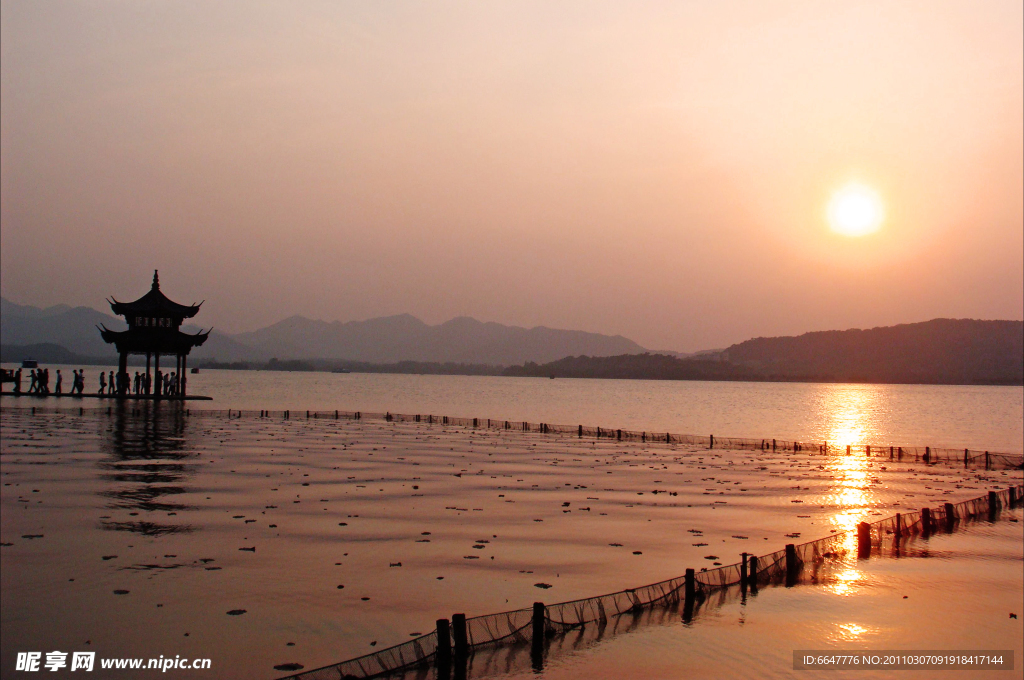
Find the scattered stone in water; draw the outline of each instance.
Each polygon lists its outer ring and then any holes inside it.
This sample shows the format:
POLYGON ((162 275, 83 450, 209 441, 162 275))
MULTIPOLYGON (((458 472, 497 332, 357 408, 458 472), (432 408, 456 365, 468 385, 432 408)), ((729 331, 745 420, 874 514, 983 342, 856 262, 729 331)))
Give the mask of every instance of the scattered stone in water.
POLYGON ((243 609, 234 609, 229 611, 228 610, 227 615, 234 616, 238 616, 247 613, 247 610, 243 609))
POLYGON ((115 559, 119 556, 115 555, 109 555, 105 556, 102 556, 102 560, 107 561, 113 559, 115 559))
POLYGON ((122 595, 129 594, 129 590, 122 589, 118 589, 113 591, 114 594, 118 595, 122 595))
POLYGON ((549 589, 553 587, 551 584, 543 583, 535 583, 534 586, 538 588, 545 589, 549 589))
MULTIPOLYGON (((282 664, 274 665, 274 669, 280 671, 295 671, 303 669, 305 667, 301 664, 297 663, 286 663, 282 664)), ((290 646, 295 643, 289 643, 290 646)))
POLYGON ((257 551, 255 546, 252 547, 245 547, 239 548, 239 551, 248 551, 253 552, 257 551))

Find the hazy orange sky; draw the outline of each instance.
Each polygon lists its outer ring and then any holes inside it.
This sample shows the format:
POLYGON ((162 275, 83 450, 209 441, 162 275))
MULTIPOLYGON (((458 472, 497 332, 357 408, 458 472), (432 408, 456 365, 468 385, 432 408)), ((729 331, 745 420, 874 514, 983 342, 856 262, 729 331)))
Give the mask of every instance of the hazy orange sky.
POLYGON ((0 121, 0 293, 19 304, 82 304, 105 310, 104 296, 130 299, 144 292, 156 267, 166 292, 183 303, 208 299, 197 321, 231 332, 254 329, 293 314, 343 321, 409 312, 433 324, 461 314, 509 324, 581 329, 627 336, 649 348, 687 351, 728 345, 749 337, 919 321, 937 317, 1024 319, 1024 13, 1020 0, 976 2, 482 2, 25 2, 2 2, 0 121), (873 188, 884 202, 885 220, 879 232, 856 239, 831 232, 826 215, 829 197, 853 180, 873 188))

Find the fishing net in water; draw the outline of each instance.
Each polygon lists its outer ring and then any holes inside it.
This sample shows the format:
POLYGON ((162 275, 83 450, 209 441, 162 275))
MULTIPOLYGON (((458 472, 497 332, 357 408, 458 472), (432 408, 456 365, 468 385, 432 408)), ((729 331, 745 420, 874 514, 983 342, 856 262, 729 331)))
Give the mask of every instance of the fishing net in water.
MULTIPOLYGON (((840 564, 850 551, 849 544, 856 539, 856 531, 841 532, 761 556, 749 556, 746 564, 738 563, 694 572, 694 606, 698 607, 715 597, 724 602, 733 586, 740 584, 756 587, 807 580, 813 583, 823 580, 832 565, 840 564), (748 569, 745 583, 742 575, 748 569)), ((608 629, 631 628, 639 617, 651 616, 653 611, 673 612, 685 599, 686 576, 603 595, 547 605, 543 609, 545 638, 556 638, 574 630, 581 631, 594 624, 605 634, 608 629)), ((959 503, 929 509, 929 527, 924 527, 924 512, 901 513, 869 524, 869 540, 873 551, 955 522, 963 522, 992 517, 1000 508, 1018 504, 1024 493, 1023 485, 959 503)), ((417 668, 427 669, 434 661, 438 639, 435 632, 405 643, 335 665, 290 676, 294 680, 317 680, 378 677, 417 668)), ((467 641, 471 649, 525 644, 532 642, 534 609, 526 608, 466 619, 467 641)))

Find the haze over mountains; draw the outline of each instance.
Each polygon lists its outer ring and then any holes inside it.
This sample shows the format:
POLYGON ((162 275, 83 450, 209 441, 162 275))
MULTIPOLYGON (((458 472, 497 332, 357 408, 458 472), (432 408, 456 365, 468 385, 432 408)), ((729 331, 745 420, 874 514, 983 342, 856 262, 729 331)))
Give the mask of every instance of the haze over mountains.
MULTIPOLYGON (((348 365, 358 371, 389 364, 388 372, 428 372, 424 365, 395 366, 398 362, 448 364, 443 371, 479 373, 489 365, 505 375, 658 379, 733 380, 780 380, 968 384, 1024 384, 1024 321, 992 321, 943 319, 863 330, 813 332, 794 337, 754 338, 717 352, 703 352, 688 356, 672 352, 651 352, 625 337, 542 327, 528 329, 461 317, 432 326, 406 314, 359 321, 329 322, 294 316, 256 331, 234 335, 212 332, 207 343, 192 353, 192 361, 265 362, 271 359, 312 361, 321 368, 348 365)), ((16 304, 0 297, 0 339, 5 361, 18 361, 23 354, 46 362, 65 361, 80 362, 88 357, 113 360, 113 351, 100 338, 95 326, 102 324, 115 331, 125 328, 122 320, 90 308, 60 305, 44 309, 16 304)), ((185 332, 195 332, 199 327, 184 326, 185 332)))
MULTIPOLYGON (((531 361, 544 363, 572 355, 606 356, 646 352, 643 347, 625 337, 542 327, 528 329, 461 317, 433 326, 407 314, 358 321, 329 322, 293 316, 260 330, 231 336, 213 331, 205 344, 193 352, 192 358, 225 361, 284 359, 333 359, 377 363, 408 361, 446 362, 503 366, 531 361)), ((61 305, 45 309, 15 304, 0 297, 0 345, 23 346, 44 343, 54 343, 83 356, 102 357, 113 356, 112 349, 102 341, 95 327, 101 323, 112 330, 124 330, 123 320, 90 308, 61 305)), ((195 332, 199 327, 183 326, 185 332, 195 332)))

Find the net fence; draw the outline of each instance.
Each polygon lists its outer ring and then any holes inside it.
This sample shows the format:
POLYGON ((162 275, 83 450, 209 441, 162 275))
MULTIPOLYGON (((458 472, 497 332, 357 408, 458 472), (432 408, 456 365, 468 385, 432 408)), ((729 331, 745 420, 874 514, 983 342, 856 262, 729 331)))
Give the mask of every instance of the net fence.
MULTIPOLYGON (((744 562, 693 572, 691 607, 698 608, 713 597, 726 598, 731 587, 739 585, 755 588, 784 583, 788 585, 803 581, 818 583, 833 565, 845 559, 856 542, 858 532, 852 529, 760 556, 750 556, 744 562)), ((686 600, 687 576, 602 595, 547 605, 543 609, 543 629, 545 638, 553 638, 596 625, 602 630, 633 626, 634 618, 659 609, 673 611, 686 600)), ((1024 485, 1017 485, 962 502, 910 513, 903 513, 867 524, 870 553, 882 554, 888 549, 897 550, 914 536, 981 519, 992 519, 1001 508, 1019 505, 1024 494, 1024 485)), ((334 665, 289 676, 290 680, 341 680, 381 677, 418 668, 427 669, 435 660, 438 639, 435 632, 387 649, 334 665)), ((466 619, 467 643, 472 651, 490 646, 523 645, 533 642, 534 609, 526 608, 466 619)), ((456 645, 453 632, 447 648, 456 645)))
MULTIPOLYGON (((930 464, 961 465, 966 468, 982 468, 990 470, 1024 469, 1024 454, 922 446, 902 446, 891 444, 862 444, 839 446, 828 442, 799 441, 770 438, 740 438, 629 430, 580 425, 563 425, 547 423, 447 416, 431 414, 407 414, 379 412, 307 410, 303 411, 277 410, 193 409, 176 402, 164 404, 193 417, 239 419, 318 420, 380 420, 397 423, 420 423, 490 430, 574 436, 621 441, 691 446, 711 449, 776 451, 824 455, 859 455, 896 461, 930 464)), ((4 407, 5 410, 18 410, 36 413, 112 413, 127 409, 140 415, 151 409, 159 408, 162 404, 151 402, 134 405, 129 401, 113 406, 66 408, 41 406, 35 407, 4 407)))

